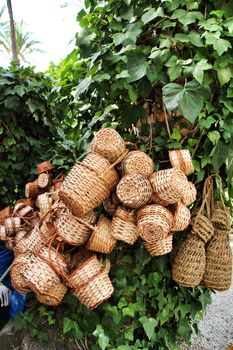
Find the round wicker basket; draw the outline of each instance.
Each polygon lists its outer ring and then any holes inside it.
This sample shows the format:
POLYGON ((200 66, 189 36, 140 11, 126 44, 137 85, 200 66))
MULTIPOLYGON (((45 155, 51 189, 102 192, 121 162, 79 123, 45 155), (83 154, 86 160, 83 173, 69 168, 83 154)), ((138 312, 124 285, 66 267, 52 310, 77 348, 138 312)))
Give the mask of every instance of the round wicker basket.
POLYGON ((195 235, 191 233, 186 236, 186 238, 181 244, 172 264, 172 278, 179 284, 186 287, 195 287, 199 285, 203 277, 205 271, 206 261, 205 247, 204 242, 195 235))
POLYGON ((50 182, 50 178, 48 174, 46 173, 42 173, 38 176, 37 181, 38 187, 44 190, 46 190, 49 186, 50 182))
POLYGON ((173 224, 171 230, 172 231, 182 231, 186 229, 190 223, 191 219, 191 213, 189 209, 184 205, 180 202, 179 201, 176 205, 175 203, 175 208, 173 224))
POLYGON ((159 239, 163 239, 167 237, 171 229, 173 221, 173 216, 171 212, 162 206, 154 204, 152 204, 138 210, 137 217, 137 225, 139 233, 143 240, 148 242, 153 243, 159 240, 159 239))
POLYGON ((71 214, 64 214, 58 217, 57 221, 56 222, 57 232, 59 236, 63 240, 69 244, 78 246, 83 244, 87 242, 91 234, 91 229, 88 225, 93 225, 95 224, 96 220, 96 216, 94 212, 90 210, 90 212, 86 214, 83 216, 81 221, 77 218, 71 214), (85 223, 90 224, 86 225, 85 223))
POLYGON ((27 265, 30 261, 30 256, 25 254, 21 254, 23 255, 19 255, 14 259, 10 272, 11 280, 13 288, 22 293, 26 293, 31 291, 31 290, 28 286, 27 282, 24 277, 24 272, 27 267, 27 265))
POLYGON ((222 230, 216 230, 214 236, 208 244, 206 250, 206 267, 202 282, 206 287, 220 291, 225 291, 229 289, 231 285, 232 277, 232 250, 230 246, 229 239, 229 232, 222 230))
POLYGON ((145 205, 150 199, 152 195, 152 188, 148 179, 142 175, 138 174, 134 174, 132 175, 126 175, 122 178, 117 186, 117 188, 116 192, 119 199, 125 206, 132 208, 139 208, 145 205))
POLYGON ((138 230, 136 224, 136 215, 134 211, 127 210, 121 207, 118 207, 112 220, 112 235, 115 239, 123 241, 131 245, 133 245, 136 241, 139 235, 138 230))
POLYGON ((83 164, 91 169, 95 171, 95 172, 104 182, 107 188, 111 191, 115 188, 119 181, 119 177, 117 173, 114 168, 111 168, 111 166, 110 162, 99 154, 94 152, 89 152, 83 160, 82 163, 83 164))
POLYGON ((91 236, 86 245, 87 249, 102 253, 106 253, 107 254, 111 253, 115 246, 117 241, 116 240, 113 236, 112 233, 112 228, 111 221, 108 219, 102 214, 99 219, 93 231, 91 236))
POLYGON ((44 241, 42 236, 40 233, 39 225, 37 224, 28 236, 22 239, 15 245, 14 249, 14 253, 17 257, 18 254, 30 253, 35 253, 39 251, 44 244, 44 241))
POLYGON ((68 289, 65 285, 60 282, 56 284, 54 284, 50 289, 49 288, 45 294, 44 294, 37 292, 36 294, 37 298, 40 303, 45 304, 51 306, 56 306, 60 305, 68 289))
POLYGON ((104 158, 108 159, 110 163, 113 163, 124 153, 125 149, 125 144, 118 132, 113 129, 109 128, 103 128, 96 133, 94 138, 92 141, 91 145, 92 151, 98 153, 104 157, 104 158))
POLYGON ((171 235, 168 236, 168 237, 161 239, 152 243, 144 241, 143 240, 143 244, 145 248, 151 256, 161 256, 167 254, 171 252, 173 247, 172 244, 173 240, 173 236, 171 235))
POLYGON ((183 195, 184 187, 187 183, 187 178, 181 170, 174 168, 170 168, 172 169, 161 170, 157 172, 152 174, 150 178, 152 187, 154 192, 158 195, 160 200, 168 204, 173 204, 178 202, 183 195))
POLYGON ((53 166, 50 161, 45 161, 37 165, 37 170, 38 174, 40 174, 46 172, 47 172, 53 169, 53 166))
POLYGON ((188 182, 184 184, 184 189, 183 194, 181 198, 182 203, 186 206, 187 206, 195 202, 197 193, 195 186, 192 182, 188 182))
POLYGON ((122 162, 121 167, 121 168, 123 175, 138 174, 140 174, 144 176, 149 176, 153 173, 154 169, 154 164, 152 159, 145 153, 141 151, 135 150, 136 151, 131 151, 122 162))
POLYGON ((43 246, 37 254, 38 257, 44 261, 59 275, 63 276, 68 276, 69 270, 66 260, 62 254, 56 251, 56 249, 52 247, 49 247, 43 246))
POLYGON ((110 191, 106 186, 103 180, 99 177, 97 175, 94 170, 92 170, 84 165, 79 163, 76 163, 64 180, 62 188, 60 190, 59 195, 61 199, 67 206, 72 212, 76 216, 80 217, 92 210, 109 197, 110 191))
POLYGON ((171 164, 173 168, 177 168, 181 170, 184 174, 188 175, 194 172, 194 167, 192 161, 191 155, 189 151, 190 150, 171 150, 173 151, 169 151, 169 157, 171 164))
POLYGON ((39 188, 36 179, 35 181, 27 183, 25 187, 25 197, 28 198, 33 198, 33 199, 37 197, 40 193, 40 189, 39 188))
POLYGON ((6 230, 7 235, 11 235, 18 232, 21 226, 21 219, 18 217, 8 217, 5 221, 4 225, 6 230))

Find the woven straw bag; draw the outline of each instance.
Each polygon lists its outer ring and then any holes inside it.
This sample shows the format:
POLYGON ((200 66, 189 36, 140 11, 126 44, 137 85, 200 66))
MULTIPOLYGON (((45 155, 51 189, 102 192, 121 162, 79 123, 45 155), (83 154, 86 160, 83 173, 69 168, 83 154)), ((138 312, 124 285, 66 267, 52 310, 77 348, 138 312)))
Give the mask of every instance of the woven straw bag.
POLYGON ((92 210, 105 200, 106 200, 110 193, 110 190, 106 186, 105 182, 97 175, 95 171, 91 169, 80 163, 76 163, 66 177, 60 190, 59 195, 61 199, 67 206, 72 212, 76 216, 80 217, 92 210))
POLYGON ((45 304, 51 306, 56 306, 60 305, 68 289, 65 285, 60 282, 56 284, 54 284, 50 289, 49 288, 45 294, 44 294, 37 292, 36 295, 37 298, 40 303, 45 304))
POLYGON ((112 228, 111 221, 102 214, 99 219, 93 231, 91 236, 86 245, 87 249, 102 253, 106 253, 107 254, 111 253, 115 246, 117 241, 113 236, 112 233, 112 228))
POLYGON ((195 186, 192 182, 188 182, 184 184, 184 188, 182 197, 181 198, 182 203, 186 206, 187 206, 195 202, 197 193, 195 186))
POLYGON ((96 220, 96 216, 94 212, 90 210, 90 212, 84 215, 81 220, 77 218, 71 214, 63 214, 59 216, 56 222, 56 226, 58 235, 66 242, 69 244, 78 246, 83 244, 87 242, 91 234, 91 229, 89 225, 94 225, 96 220))
POLYGON ((43 218, 51 211, 52 207, 52 200, 51 195, 47 192, 42 194, 37 197, 37 204, 40 212, 40 216, 41 220, 43 218))
POLYGON ((51 162, 49 161, 45 161, 39 164, 37 164, 37 170, 38 174, 40 174, 46 172, 47 172, 53 169, 53 166, 51 162))
POLYGON ((206 287, 220 291, 224 291, 228 290, 231 286, 232 276, 232 252, 229 241, 229 231, 222 230, 216 229, 213 237, 208 244, 206 250, 206 267, 202 282, 206 287))
POLYGON ((122 178, 117 186, 117 188, 116 192, 119 199, 124 205, 130 208, 139 208, 145 205, 150 199, 152 195, 152 189, 150 183, 150 182, 147 178, 142 175, 138 174, 134 174, 132 175, 126 175, 122 178))
POLYGON ((56 233, 56 229, 54 225, 48 221, 44 221, 40 227, 40 233, 42 238, 45 243, 49 242, 51 239, 56 233))
POLYGON ((7 235, 6 231, 5 226, 0 226, 0 241, 2 241, 6 240, 7 236, 7 235))
POLYGON ((103 180, 106 185, 107 188, 111 191, 115 188, 119 181, 119 177, 115 169, 111 167, 111 165, 109 161, 108 160, 97 153, 93 152, 89 152, 83 160, 82 163, 83 164, 96 172, 97 175, 103 180))
POLYGON ((36 179, 35 181, 27 183, 25 187, 25 197, 27 198, 31 198, 35 199, 40 194, 40 190, 38 186, 36 179))
POLYGON ((5 223, 4 224, 7 235, 11 235, 18 232, 21 226, 21 219, 18 217, 8 217, 5 221, 5 223))
POLYGON ((94 139, 92 140, 91 147, 92 151, 98 153, 108 160, 111 163, 113 163, 124 153, 125 149, 125 144, 118 132, 113 129, 109 128, 103 128, 96 133, 94 139))
POLYGON ((212 223, 209 218, 201 214, 199 214, 193 218, 192 221, 193 225, 192 229, 192 233, 197 235, 197 236, 203 240, 203 242, 207 243, 211 238, 214 234, 214 228, 212 223))
POLYGON ((136 224, 136 215, 134 211, 127 210, 121 207, 118 207, 112 220, 112 235, 115 239, 123 241, 131 245, 133 245, 136 241, 139 235, 138 230, 136 224))
POLYGON ((44 190, 48 189, 50 182, 50 178, 48 174, 46 173, 42 173, 38 176, 37 181, 38 187, 43 190, 44 190))
POLYGON ((10 207, 7 207, 3 209, 0 211, 0 225, 3 225, 5 221, 6 218, 10 216, 10 207))
POLYGON ((27 267, 27 265, 30 261, 30 256, 26 254, 21 254, 23 255, 19 255, 14 259, 10 272, 11 280, 13 288, 22 293, 26 293, 30 291, 31 290, 28 286, 27 282, 24 277, 24 271, 27 267))
POLYGON ((184 205, 180 202, 178 202, 175 206, 174 218, 173 223, 171 230, 172 231, 181 231, 185 230, 188 226, 190 222, 191 218, 191 214, 189 209, 184 205))
POLYGON ((192 161, 191 155, 189 150, 171 150, 173 151, 169 151, 169 157, 171 164, 173 168, 177 168, 181 170, 184 174, 188 175, 194 172, 194 167, 192 161))
POLYGON ((137 223, 139 234, 143 240, 152 243, 167 237, 171 229, 173 221, 173 216, 171 212, 162 206, 154 204, 152 204, 140 209, 137 213, 137 223))
POLYGON ((228 210, 224 207, 226 206, 221 206, 223 207, 214 208, 214 210, 211 217, 211 220, 213 224, 216 229, 224 230, 230 230, 231 226, 231 219, 228 210))
POLYGON ((129 152, 129 153, 122 162, 121 167, 121 168, 123 175, 138 174, 149 177, 153 172, 154 170, 154 164, 152 159, 145 153, 141 151, 136 150, 129 152))
POLYGON ((41 234, 40 233, 39 225, 35 225, 34 229, 31 232, 27 237, 25 237, 18 242, 14 248, 14 251, 15 255, 26 253, 30 253, 31 252, 35 253, 39 251, 45 243, 41 234))
POLYGON ((111 215, 115 215, 114 214, 117 208, 120 203, 118 198, 115 192, 112 192, 109 198, 103 202, 103 205, 106 212, 111 215))
POLYGON ((183 286, 190 287, 195 287, 199 285, 203 277, 205 271, 206 261, 205 246, 204 242, 195 235, 189 233, 181 244, 172 264, 172 277, 175 282, 183 286))
POLYGON ((79 299, 82 304, 86 305, 86 307, 91 309, 96 307, 109 298, 112 294, 114 289, 109 278, 106 270, 103 266, 101 262, 97 259, 96 255, 92 255, 92 256, 78 267, 72 274, 69 278, 69 284, 73 290, 73 294, 79 299))
POLYGON ((167 204, 173 204, 178 202, 183 195, 184 187, 187 182, 187 178, 181 170, 174 168, 171 169, 161 170, 152 174, 150 178, 151 184, 154 192, 156 193, 160 200, 167 204))
POLYGON ((173 236, 171 235, 168 236, 168 237, 161 239, 152 243, 144 241, 143 240, 143 244, 145 248, 149 253, 152 256, 159 256, 167 254, 171 252, 173 247, 172 244, 173 240, 173 236))

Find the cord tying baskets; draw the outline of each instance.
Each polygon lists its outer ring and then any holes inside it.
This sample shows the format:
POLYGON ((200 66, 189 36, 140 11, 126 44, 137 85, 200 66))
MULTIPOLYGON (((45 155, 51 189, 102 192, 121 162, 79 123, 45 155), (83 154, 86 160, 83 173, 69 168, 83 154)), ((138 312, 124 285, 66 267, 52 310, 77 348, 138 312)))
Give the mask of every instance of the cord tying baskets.
POLYGON ((122 162, 121 167, 122 173, 125 175, 136 174, 140 174, 144 176, 149 176, 153 173, 154 169, 154 164, 152 159, 145 153, 141 151, 135 150, 136 151, 131 151, 122 162))
POLYGON ((109 128, 103 128, 98 131, 95 135, 93 141, 92 139, 91 147, 92 151, 98 153, 108 160, 111 163, 113 163, 124 153, 125 149, 125 145, 124 141, 118 133, 118 132, 113 129, 109 128))
POLYGON ((167 237, 169 233, 173 223, 173 217, 172 213, 161 205, 152 204, 138 210, 137 215, 137 222, 139 234, 143 240, 152 243, 167 237))
POLYGON ((169 151, 169 157, 171 164, 173 168, 177 168, 181 170, 185 175, 188 175, 194 172, 194 167, 192 161, 191 155, 189 151, 190 150, 171 150, 173 151, 169 151))
POLYGON ((102 214, 101 215, 93 231, 89 240, 86 245, 87 249, 102 253, 111 253, 115 246, 117 241, 116 240, 113 236, 112 234, 112 230, 111 221, 102 214))
POLYGON ((126 175, 122 178, 117 186, 117 188, 116 192, 119 199, 124 205, 130 208, 139 208, 145 205, 150 199, 152 195, 152 188, 150 184, 150 182, 147 178, 140 174, 135 174, 131 175, 126 175))
POLYGON ((125 209, 121 207, 118 207, 116 211, 112 220, 112 235, 115 239, 123 241, 131 245, 133 245, 136 241, 139 235, 138 230, 136 224, 136 215, 134 211, 125 209))
POLYGON ((168 236, 168 237, 158 240, 159 241, 149 242, 143 241, 143 244, 145 248, 151 256, 159 256, 167 254, 171 252, 173 247, 172 244, 173 240, 173 236, 171 235, 168 236))

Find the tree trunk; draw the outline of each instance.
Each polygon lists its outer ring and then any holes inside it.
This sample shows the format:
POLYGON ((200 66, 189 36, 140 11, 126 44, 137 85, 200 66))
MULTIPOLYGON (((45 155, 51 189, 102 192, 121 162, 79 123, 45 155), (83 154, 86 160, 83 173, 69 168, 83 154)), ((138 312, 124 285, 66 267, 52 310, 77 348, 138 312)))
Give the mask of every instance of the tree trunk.
POLYGON ((12 7, 11 0, 7 0, 7 5, 9 14, 10 24, 10 34, 11 38, 12 56, 12 60, 18 63, 18 64, 20 63, 17 51, 16 39, 14 23, 12 7))

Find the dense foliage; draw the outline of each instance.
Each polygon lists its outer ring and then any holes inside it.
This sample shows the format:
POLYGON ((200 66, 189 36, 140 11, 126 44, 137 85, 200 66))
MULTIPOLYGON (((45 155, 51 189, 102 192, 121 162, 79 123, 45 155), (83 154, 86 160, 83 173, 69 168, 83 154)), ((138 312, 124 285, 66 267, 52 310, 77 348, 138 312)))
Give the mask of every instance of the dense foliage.
MULTIPOLYGON (((110 1, 85 0, 86 9, 77 14, 82 29, 77 35, 77 48, 57 67, 50 67, 50 73, 56 81, 49 97, 30 109, 26 92, 20 92, 22 104, 16 109, 26 109, 27 121, 31 120, 30 131, 35 131, 38 123, 43 123, 43 135, 36 140, 42 143, 30 146, 30 141, 25 147, 38 150, 33 159, 39 154, 43 159, 51 139, 46 138, 44 125, 49 133, 54 111, 60 123, 51 132, 60 136, 52 139, 56 145, 52 151, 54 164, 66 168, 73 160, 81 158, 87 150, 94 131, 103 126, 116 127, 120 134, 151 155, 155 161, 157 169, 167 165, 160 162, 168 159, 167 149, 189 148, 193 156, 196 171, 193 177, 201 191, 203 181, 210 172, 220 172, 232 196, 233 154, 233 107, 231 99, 233 92, 233 63, 232 58, 233 14, 232 1, 202 1, 180 0, 168 1, 138 0, 110 1)), ((120 244, 111 258, 113 266, 110 273, 115 289, 114 297, 94 311, 89 311, 68 293, 60 308, 54 310, 36 305, 17 320, 18 329, 26 327, 38 338, 45 339, 46 335, 40 328, 41 318, 50 325, 57 322, 62 334, 78 340, 87 337, 93 349, 168 349, 175 350, 182 339, 189 340, 210 298, 210 291, 201 287, 193 289, 177 286, 171 279, 170 257, 151 258, 142 248, 140 242, 131 248, 120 244)), ((31 172, 32 158, 27 158, 24 171, 25 176, 31 172)), ((9 168, 21 161, 8 158, 9 168)), ((4 194, 13 188, 7 181, 4 194)), ((5 152, 9 156, 14 143, 5 152)), ((6 165, 4 172, 10 173, 6 165)), ((43 82, 40 89, 46 89, 43 82)), ((7 132, 3 140, 8 139, 7 132)), ((16 88, 13 98, 18 93, 16 88)))

